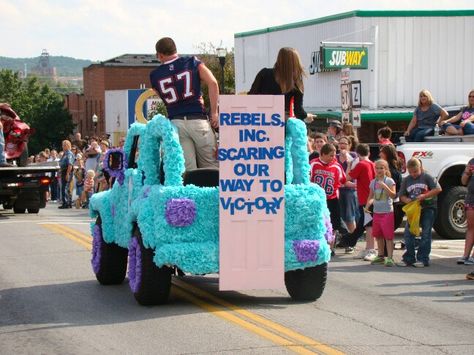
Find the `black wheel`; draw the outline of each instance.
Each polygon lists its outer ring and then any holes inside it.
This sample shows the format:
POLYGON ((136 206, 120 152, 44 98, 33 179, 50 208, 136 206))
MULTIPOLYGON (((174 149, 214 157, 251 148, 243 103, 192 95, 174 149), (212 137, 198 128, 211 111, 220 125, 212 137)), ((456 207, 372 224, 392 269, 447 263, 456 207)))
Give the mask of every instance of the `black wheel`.
POLYGON ((91 262, 93 270, 99 283, 103 285, 112 285, 121 284, 125 277, 127 265, 127 260, 128 250, 119 246, 114 243, 106 243, 103 239, 102 235, 101 220, 98 216, 93 232, 92 258, 91 262))
POLYGON ((28 213, 31 214, 35 214, 39 213, 39 208, 28 208, 28 213))
POLYGON ((157 267, 153 260, 154 251, 144 247, 140 231, 136 229, 132 240, 129 247, 129 266, 128 275, 130 286, 135 298, 138 303, 145 306, 163 304, 168 301, 171 285, 171 277, 173 269, 167 266, 157 267))
POLYGON ((24 214, 26 210, 27 209, 23 208, 13 207, 14 214, 15 213, 20 214, 24 214))
POLYGON ((440 195, 438 199, 438 212, 435 220, 434 227, 436 231, 439 235, 449 239, 464 239, 467 228, 467 222, 464 204, 465 197, 467 193, 467 188, 462 186, 453 186, 445 189, 440 195))
POLYGON ((327 276, 327 263, 308 268, 289 271, 285 272, 285 286, 292 299, 298 301, 314 301, 321 297, 325 287, 327 276))

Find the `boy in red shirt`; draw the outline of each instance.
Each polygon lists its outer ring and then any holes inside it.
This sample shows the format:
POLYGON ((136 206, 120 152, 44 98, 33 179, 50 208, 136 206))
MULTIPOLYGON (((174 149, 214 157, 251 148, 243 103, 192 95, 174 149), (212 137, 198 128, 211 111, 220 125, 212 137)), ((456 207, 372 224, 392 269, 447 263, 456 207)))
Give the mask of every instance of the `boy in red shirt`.
POLYGON ((346 183, 346 176, 343 169, 336 159, 336 149, 334 145, 328 143, 323 145, 320 152, 320 157, 312 160, 310 163, 311 167, 311 182, 315 183, 322 187, 326 194, 327 200, 327 205, 330 213, 331 223, 334 231, 338 231, 341 232, 341 219, 339 201, 339 189, 341 185, 346 183))
MULTIPOLYGON (((360 161, 348 172, 348 180, 356 180, 358 202, 359 206, 359 219, 357 222, 357 226, 353 233, 349 234, 341 243, 346 247, 346 252, 352 252, 358 240, 364 234, 364 206, 366 205, 370 190, 369 186, 371 181, 375 178, 375 166, 373 162, 369 160, 370 150, 368 144, 359 144, 356 149, 360 161)), ((362 251, 359 257, 369 261, 377 256, 377 254, 374 249, 374 240, 371 234, 371 223, 368 223, 365 227, 366 233, 366 249, 362 251)))

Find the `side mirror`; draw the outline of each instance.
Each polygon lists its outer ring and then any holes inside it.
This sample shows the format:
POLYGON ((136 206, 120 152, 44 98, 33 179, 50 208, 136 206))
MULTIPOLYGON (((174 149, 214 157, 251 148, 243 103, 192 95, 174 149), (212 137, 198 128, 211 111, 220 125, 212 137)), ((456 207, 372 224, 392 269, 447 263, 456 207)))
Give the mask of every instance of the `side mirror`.
POLYGON ((109 149, 106 154, 103 161, 103 167, 105 171, 107 171, 110 176, 116 178, 120 185, 122 185, 124 180, 126 165, 126 161, 125 154, 122 149, 109 149))

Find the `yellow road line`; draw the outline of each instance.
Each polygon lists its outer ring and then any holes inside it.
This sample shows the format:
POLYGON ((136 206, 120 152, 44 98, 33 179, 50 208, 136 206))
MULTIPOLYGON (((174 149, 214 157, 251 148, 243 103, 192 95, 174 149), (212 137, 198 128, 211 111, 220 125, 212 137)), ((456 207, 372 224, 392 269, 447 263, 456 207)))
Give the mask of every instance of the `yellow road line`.
POLYGON ((92 248, 91 242, 85 241, 81 238, 80 238, 57 227, 57 225, 51 224, 42 224, 44 227, 58 234, 62 235, 83 246, 88 250, 91 250, 92 248))
POLYGON ((233 311, 255 322, 263 325, 277 332, 297 341, 302 344, 307 345, 324 354, 339 355, 343 353, 327 345, 318 342, 311 338, 307 337, 281 325, 254 313, 236 306, 214 295, 196 287, 179 279, 174 278, 172 283, 187 290, 198 296, 209 300, 233 311))
POLYGON ((240 326, 241 327, 250 331, 277 344, 295 352, 299 354, 313 354, 315 353, 298 344, 292 342, 280 336, 270 332, 256 325, 242 319, 236 316, 228 311, 222 310, 196 297, 180 288, 175 288, 173 291, 176 295, 196 305, 210 313, 240 326))
MULTIPOLYGON (((227 320, 240 326, 277 344, 285 347, 292 351, 301 354, 315 354, 305 347, 310 347, 314 349, 319 353, 331 355, 340 355, 344 353, 327 345, 323 344, 272 321, 254 313, 236 306, 212 294, 174 277, 173 281, 174 287, 173 292, 182 298, 187 300, 214 315, 227 320), (206 302, 200 298, 206 299, 226 309, 230 311, 223 310, 211 304, 206 302), (231 313, 234 312, 257 324, 254 324, 231 313), (258 325, 264 326, 274 332, 266 330, 258 325)), ((78 231, 59 224, 41 224, 41 225, 78 243, 90 250, 92 241, 91 237, 78 231)))

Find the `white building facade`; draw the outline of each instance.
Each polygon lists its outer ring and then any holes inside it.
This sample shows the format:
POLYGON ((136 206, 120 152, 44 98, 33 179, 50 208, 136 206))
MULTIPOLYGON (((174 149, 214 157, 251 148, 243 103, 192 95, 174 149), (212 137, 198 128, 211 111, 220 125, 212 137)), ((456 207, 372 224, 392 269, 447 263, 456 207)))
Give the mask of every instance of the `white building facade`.
POLYGON ((314 112, 340 108, 341 104, 340 83, 340 71, 319 72, 315 67, 315 54, 322 47, 363 47, 367 49, 368 59, 368 69, 350 70, 350 80, 360 80, 362 84, 362 110, 368 113, 387 108, 411 108, 417 105, 419 90, 426 89, 431 91, 436 102, 443 106, 459 105, 466 104, 468 92, 474 88, 474 10, 404 11, 363 11, 359 10, 337 15, 291 24, 248 32, 235 34, 235 58, 236 92, 244 92, 249 90, 258 71, 264 67, 273 67, 280 47, 293 47, 299 52, 308 74, 305 80, 304 107, 314 112))

